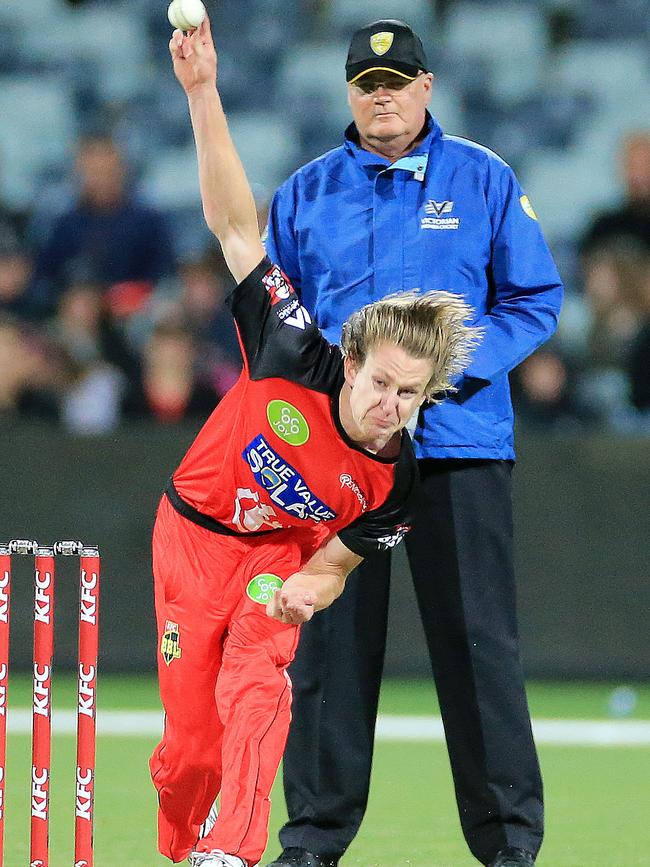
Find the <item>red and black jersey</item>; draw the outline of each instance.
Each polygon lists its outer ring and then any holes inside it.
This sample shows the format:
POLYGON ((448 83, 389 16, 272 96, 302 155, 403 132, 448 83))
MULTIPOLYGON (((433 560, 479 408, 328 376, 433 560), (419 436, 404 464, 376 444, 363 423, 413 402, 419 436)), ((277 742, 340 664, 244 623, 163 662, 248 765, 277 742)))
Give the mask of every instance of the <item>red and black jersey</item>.
POLYGON ((167 495, 178 512, 204 527, 224 534, 259 535, 289 529, 307 534, 308 547, 318 547, 324 538, 337 532, 346 546, 361 556, 397 544, 410 525, 409 503, 417 480, 417 469, 409 435, 403 431, 399 455, 389 459, 367 452, 348 437, 339 420, 339 396, 344 380, 341 349, 326 342, 282 271, 265 258, 228 298, 237 327, 245 364, 240 378, 212 413, 185 456, 167 488, 167 495))

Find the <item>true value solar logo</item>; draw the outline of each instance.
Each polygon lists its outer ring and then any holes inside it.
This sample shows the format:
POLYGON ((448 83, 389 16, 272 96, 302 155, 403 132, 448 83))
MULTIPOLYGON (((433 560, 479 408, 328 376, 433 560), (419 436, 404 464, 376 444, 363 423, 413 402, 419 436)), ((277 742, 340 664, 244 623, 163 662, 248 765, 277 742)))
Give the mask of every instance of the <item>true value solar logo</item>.
POLYGON ((336 513, 312 492, 300 474, 273 449, 269 445, 261 434, 248 444, 242 453, 259 485, 267 491, 274 504, 287 513, 303 520, 310 520, 315 522, 330 521, 336 517, 336 513))

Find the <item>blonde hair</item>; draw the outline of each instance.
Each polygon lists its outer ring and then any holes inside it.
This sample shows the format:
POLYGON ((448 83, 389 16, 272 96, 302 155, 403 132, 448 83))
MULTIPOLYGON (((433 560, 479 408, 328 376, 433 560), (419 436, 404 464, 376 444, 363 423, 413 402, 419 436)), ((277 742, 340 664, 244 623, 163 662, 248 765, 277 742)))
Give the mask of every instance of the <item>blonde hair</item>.
POLYGON ((433 373, 425 389, 426 399, 433 403, 440 401, 434 397, 438 393, 455 391, 452 385, 453 378, 468 366, 471 356, 482 335, 482 329, 464 324, 473 311, 461 296, 446 291, 431 291, 422 293, 418 289, 393 294, 365 306, 350 316, 343 326, 341 343, 343 354, 359 366, 363 365, 369 352, 382 343, 394 344, 416 359, 429 359, 433 366, 433 373))

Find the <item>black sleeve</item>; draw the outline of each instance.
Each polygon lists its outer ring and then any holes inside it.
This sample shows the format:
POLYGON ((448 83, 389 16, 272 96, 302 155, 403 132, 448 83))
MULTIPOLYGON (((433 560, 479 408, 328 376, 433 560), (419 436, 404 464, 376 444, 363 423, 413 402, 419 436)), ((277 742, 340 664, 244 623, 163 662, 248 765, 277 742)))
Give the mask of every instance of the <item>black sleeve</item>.
POLYGON ((314 389, 329 392, 334 381, 338 382, 337 372, 341 366, 341 351, 327 342, 302 304, 289 280, 279 267, 265 257, 249 276, 240 283, 227 298, 236 323, 242 352, 251 379, 260 379, 278 376, 307 386, 314 389))
POLYGON ((402 449, 395 470, 394 485, 386 501, 379 507, 360 516, 356 521, 339 531, 338 536, 344 544, 357 555, 365 557, 380 550, 385 550, 395 547, 411 528, 416 512, 416 501, 419 491, 419 478, 417 465, 410 438, 404 430, 402 449))

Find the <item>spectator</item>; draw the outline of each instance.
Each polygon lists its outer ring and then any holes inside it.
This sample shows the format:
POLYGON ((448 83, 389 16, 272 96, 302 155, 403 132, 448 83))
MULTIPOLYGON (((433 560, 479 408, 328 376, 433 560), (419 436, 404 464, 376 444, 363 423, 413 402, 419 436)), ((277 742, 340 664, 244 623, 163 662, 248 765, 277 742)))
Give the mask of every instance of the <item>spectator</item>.
POLYGON ((563 432, 567 432, 579 426, 579 414, 574 403, 572 378, 568 366, 558 353, 549 348, 543 348, 523 361, 511 376, 514 403, 518 418, 527 428, 563 432))
POLYGON ((63 346, 58 346, 60 364, 65 378, 65 386, 60 401, 60 421, 69 432, 82 435, 106 434, 114 430, 119 423, 121 415, 121 401, 125 386, 125 377, 117 368, 100 358, 89 360, 84 363, 67 353, 63 346))
POLYGON ((63 287, 78 268, 92 266, 97 279, 108 286, 119 284, 134 287, 141 296, 143 284, 149 293, 155 281, 173 272, 174 266, 171 239, 163 216, 155 209, 137 201, 129 188, 126 166, 114 142, 109 137, 97 136, 82 139, 79 145, 76 163, 80 183, 79 198, 53 225, 48 237, 38 255, 33 291, 35 303, 42 312, 50 312, 55 306, 63 287))
POLYGON ((650 255, 650 130, 629 135, 622 143, 621 165, 625 189, 625 198, 619 205, 596 216, 583 238, 581 244, 583 255, 587 256, 605 247, 620 246, 640 249, 650 255))
POLYGON ((644 273, 641 281, 640 306, 642 317, 642 325, 630 351, 628 370, 630 385, 630 397, 635 408, 645 413, 650 412, 650 260, 646 260, 644 273))
POLYGON ((625 199, 620 205, 597 216, 581 241, 581 255, 584 278, 585 300, 587 307, 585 344, 577 386, 577 398, 584 411, 597 423, 618 427, 621 422, 628 423, 631 406, 643 409, 649 376, 644 366, 648 311, 647 296, 648 275, 650 271, 650 132, 640 132, 628 136, 622 143, 621 162, 625 186, 625 199))
MULTIPOLYGON (((13 235, 22 246, 25 242, 27 237, 27 229, 30 219, 30 215, 28 211, 15 208, 8 202, 0 190, 0 237, 2 237, 7 231, 13 235)), ((0 149, 0 167, 6 166, 5 156, 0 149)))
POLYGON ((0 311, 11 314, 22 320, 30 318, 31 309, 27 292, 32 271, 33 263, 30 255, 14 228, 7 224, 0 223, 0 311))
POLYGON ((200 380, 196 374, 197 350, 192 333, 183 326, 161 323, 155 327, 144 349, 142 376, 125 400, 123 407, 124 414, 132 418, 151 418, 168 425, 189 418, 204 418, 213 410, 218 401, 218 397, 214 389, 200 380))
POLYGON ((122 397, 129 382, 136 383, 139 378, 139 361, 133 354, 110 316, 103 294, 103 287, 86 280, 78 280, 67 287, 60 299, 57 314, 48 325, 48 333, 58 348, 60 360, 66 376, 66 386, 61 405, 61 419, 66 428, 72 432, 84 434, 106 433, 114 429, 119 422, 122 397))
POLYGON ((647 268, 648 256, 638 248, 617 245, 593 250, 584 261, 585 279, 584 296, 586 307, 584 345, 582 355, 578 359, 578 374, 576 384, 576 400, 585 416, 599 426, 616 426, 628 415, 630 408, 628 371, 631 351, 642 324, 641 298, 644 275, 647 268))
POLYGON ((38 336, 32 333, 23 325, 8 315, 0 313, 0 417, 9 418, 21 417, 35 419, 57 420, 59 413, 57 394, 57 377, 55 369, 49 362, 46 346, 38 336))
POLYGON ((241 369, 241 353, 231 313, 225 304, 225 298, 232 287, 232 281, 228 273, 222 256, 214 250, 209 250, 200 259, 182 264, 179 270, 181 289, 180 303, 185 321, 200 346, 202 371, 214 385, 218 393, 222 395, 235 383, 241 369))
POLYGON ((152 328, 159 323, 173 324, 190 330, 196 343, 198 362, 198 374, 201 379, 212 384, 218 395, 223 395, 234 383, 240 374, 242 361, 237 335, 230 312, 225 304, 225 298, 234 286, 218 247, 214 246, 180 264, 177 276, 174 280, 163 282, 157 289, 148 306, 133 324, 132 334, 140 346, 144 346, 152 328))
POLYGON ((121 370, 126 377, 131 380, 137 379, 139 372, 139 361, 129 347, 121 332, 114 322, 104 296, 103 286, 88 280, 78 280, 69 285, 60 298, 57 314, 51 322, 48 329, 54 339, 61 344, 76 363, 83 366, 96 362, 106 362, 121 370))
POLYGON ((233 287, 233 281, 228 273, 221 253, 216 248, 210 248, 200 257, 186 261, 179 266, 180 288, 180 307, 187 323, 197 338, 206 343, 211 343, 216 345, 222 358, 237 366, 241 366, 241 354, 232 316, 225 304, 225 297, 233 287))

